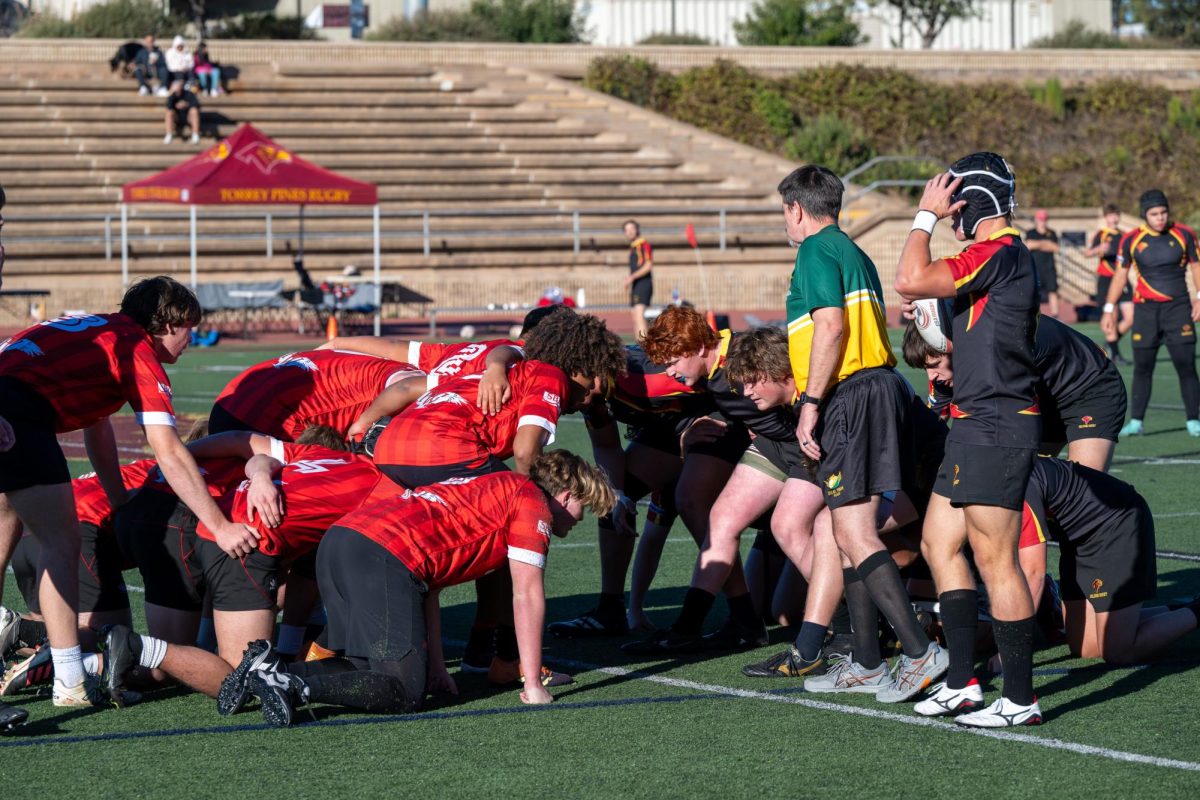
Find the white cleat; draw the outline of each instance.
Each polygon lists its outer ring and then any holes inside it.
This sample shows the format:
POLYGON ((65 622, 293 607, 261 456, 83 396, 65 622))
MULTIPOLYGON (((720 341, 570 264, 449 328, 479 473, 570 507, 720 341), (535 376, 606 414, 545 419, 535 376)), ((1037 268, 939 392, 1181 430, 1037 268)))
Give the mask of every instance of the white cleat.
POLYGON ((806 678, 804 682, 804 691, 812 693, 864 693, 875 694, 894 685, 886 661, 882 661, 875 669, 869 670, 862 665, 852 660, 852 656, 834 654, 829 656, 826 674, 806 678))
POLYGON ((877 698, 880 702, 895 703, 909 699, 932 685, 933 681, 945 674, 949 667, 949 653, 935 642, 930 642, 925 653, 918 657, 911 658, 902 654, 897 658, 892 671, 893 684, 885 690, 880 692, 877 698))
POLYGON ((955 722, 965 726, 984 728, 996 728, 1039 725, 1044 721, 1036 697, 1031 705, 1022 706, 1002 697, 986 708, 955 717, 955 722))
POLYGON ((983 706, 983 693, 977 679, 972 678, 966 687, 959 689, 951 689, 944 682, 933 685, 927 698, 914 705, 914 712, 924 716, 943 716, 973 711, 983 706))

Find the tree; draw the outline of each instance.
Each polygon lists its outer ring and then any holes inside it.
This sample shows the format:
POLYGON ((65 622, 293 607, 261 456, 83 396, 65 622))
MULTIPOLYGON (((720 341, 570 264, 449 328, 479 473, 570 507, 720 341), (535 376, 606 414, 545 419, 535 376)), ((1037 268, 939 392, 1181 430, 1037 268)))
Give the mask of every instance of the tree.
POLYGON ((896 9, 901 17, 897 36, 891 42, 894 47, 903 47, 904 29, 907 24, 915 25, 920 35, 923 50, 931 47, 948 22, 954 19, 963 19, 978 15, 977 0, 882 0, 886 5, 896 9))
POLYGON ((1132 0, 1132 15, 1135 20, 1145 23, 1148 34, 1154 37, 1173 41, 1188 47, 1200 47, 1200 0, 1132 0))
POLYGON ((760 0, 744 21, 734 23, 734 29, 739 43, 748 46, 855 46, 864 42, 864 38, 850 14, 854 0, 760 0))

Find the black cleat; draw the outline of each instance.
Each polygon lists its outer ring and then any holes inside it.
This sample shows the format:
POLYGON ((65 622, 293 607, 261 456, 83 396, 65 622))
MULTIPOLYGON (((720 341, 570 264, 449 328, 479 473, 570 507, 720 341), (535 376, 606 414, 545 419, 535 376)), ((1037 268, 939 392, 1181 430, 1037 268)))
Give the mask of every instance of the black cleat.
POLYGON ((826 674, 826 665, 824 655, 819 653, 817 658, 811 661, 804 660, 796 646, 792 646, 787 649, 763 661, 743 666, 741 672, 748 677, 768 678, 785 677, 811 677, 826 674))
POLYGON ((138 665, 138 659, 134 654, 130 639, 138 635, 133 631, 124 625, 108 625, 100 631, 98 645, 104 655, 99 687, 102 692, 107 694, 112 703, 118 708, 123 708, 126 704, 127 696, 124 690, 125 681, 134 668, 138 665))
POLYGON ((0 702, 0 733, 8 732, 22 725, 24 725, 28 718, 28 713, 25 709, 14 707, 0 702))
POLYGON ((753 629, 748 629, 730 617, 720 629, 702 637, 704 649, 732 651, 752 649, 764 646, 769 643, 769 637, 764 623, 759 622, 757 627, 753 629))
POLYGON ((835 655, 840 655, 849 656, 853 649, 853 634, 849 633, 828 633, 822 647, 822 651, 826 658, 835 655))
POLYGON ((249 696, 248 683, 251 674, 258 670, 264 669, 273 671, 278 669, 280 662, 279 656, 266 640, 257 640, 250 643, 244 653, 242 661, 223 681, 218 693, 217 702, 218 713, 225 716, 232 715, 242 708, 249 696))
POLYGON ((704 646, 703 637, 697 634, 681 634, 669 628, 654 633, 644 639, 633 641, 622 645, 622 651, 634 655, 670 655, 699 652, 704 646))
POLYGON ((299 677, 281 670, 257 669, 249 672, 248 691, 259 698, 263 715, 266 722, 275 727, 287 727, 291 725, 295 708, 307 705, 307 686, 299 677))
POLYGON ((590 638, 608 636, 623 636, 629 634, 629 627, 624 612, 617 616, 611 616, 603 614, 597 609, 592 609, 573 619, 551 623, 547 629, 550 635, 556 638, 590 638))

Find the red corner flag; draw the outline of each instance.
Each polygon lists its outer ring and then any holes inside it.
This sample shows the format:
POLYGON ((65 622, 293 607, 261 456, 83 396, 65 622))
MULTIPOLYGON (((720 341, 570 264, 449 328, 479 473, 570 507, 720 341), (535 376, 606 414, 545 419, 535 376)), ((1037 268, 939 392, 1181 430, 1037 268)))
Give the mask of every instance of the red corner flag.
POLYGON ((690 246, 694 249, 698 249, 698 244, 693 224, 689 222, 686 226, 685 231, 686 238, 690 246))

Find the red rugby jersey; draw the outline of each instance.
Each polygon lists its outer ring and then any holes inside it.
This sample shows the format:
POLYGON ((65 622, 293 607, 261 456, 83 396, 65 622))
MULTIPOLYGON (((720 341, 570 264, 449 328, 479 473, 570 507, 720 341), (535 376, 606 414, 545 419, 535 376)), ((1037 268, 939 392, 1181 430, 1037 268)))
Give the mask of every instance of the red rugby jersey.
MULTIPOLYGON (((271 530, 258 516, 250 523, 247 502, 249 481, 245 480, 218 499, 218 504, 232 521, 249 524, 261 534, 257 549, 266 555, 289 559, 304 555, 316 547, 327 530, 339 519, 359 506, 380 480, 381 474, 369 459, 315 445, 300 445, 284 443, 281 452, 274 453, 286 464, 275 481, 284 497, 285 513, 281 527, 271 530)), ((197 527, 198 535, 213 541, 212 532, 201 522, 197 527)))
MULTIPOLYGON (((72 481, 76 512, 79 522, 93 525, 102 532, 109 532, 115 515, 114 510, 96 474, 92 472, 80 476, 72 481)), ((143 459, 120 466, 121 476, 126 490, 132 490, 142 486, 147 476, 156 466, 155 459, 143 459)))
MULTIPOLYGON (((219 459, 197 459, 198 470, 211 497, 217 498, 245 479, 245 460, 240 458, 223 458, 219 459)), ((153 465, 140 488, 171 494, 175 494, 158 465, 153 465)))
POLYGON ((385 498, 378 491, 373 499, 339 520, 336 524, 357 531, 384 547, 424 582, 435 589, 475 580, 515 560, 544 569, 552 531, 552 516, 544 493, 527 477, 504 471, 472 478, 459 478, 413 490, 396 490, 385 498))
POLYGON ((409 345, 408 361, 427 374, 427 387, 431 389, 449 379, 482 373, 486 367, 486 359, 489 353, 498 347, 505 346, 511 347, 523 354, 523 342, 505 339, 480 342, 468 342, 444 344, 412 341, 409 345))
POLYGON ((218 396, 215 403, 231 415, 261 433, 283 439, 294 440, 310 425, 322 423, 344 433, 384 389, 400 379, 424 374, 411 365, 354 352, 334 350, 318 350, 288 354, 251 367, 232 380, 218 396))
POLYGON ((461 463, 480 464, 492 455, 502 459, 510 457, 517 428, 532 425, 548 430, 552 442, 563 400, 569 390, 568 378, 558 368, 537 361, 522 361, 512 366, 507 374, 513 396, 496 415, 485 416, 476 405, 480 374, 446 381, 428 392, 394 418, 380 435, 374 451, 377 465, 436 466, 461 463))
POLYGON ((66 432, 85 428, 115 413, 128 401, 140 425, 175 425, 169 380, 155 352, 151 336, 127 315, 117 314, 64 317, 39 323, 0 343, 0 375, 19 380, 42 396, 55 411, 55 432, 66 432))

